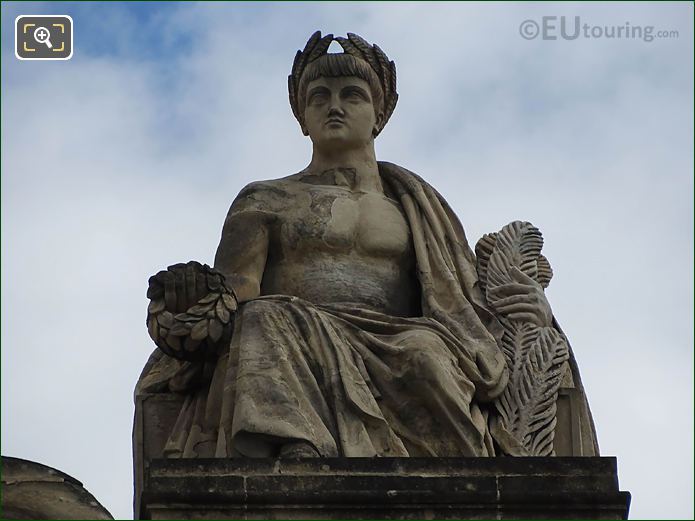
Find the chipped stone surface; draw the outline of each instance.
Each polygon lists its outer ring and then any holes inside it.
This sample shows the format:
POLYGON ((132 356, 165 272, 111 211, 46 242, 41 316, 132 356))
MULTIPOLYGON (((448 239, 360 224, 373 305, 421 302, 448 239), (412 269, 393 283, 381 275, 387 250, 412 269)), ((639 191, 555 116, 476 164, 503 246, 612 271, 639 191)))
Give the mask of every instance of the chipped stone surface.
POLYGON ((361 518, 384 519, 489 519, 542 518, 626 519, 631 498, 627 492, 619 492, 615 458, 362 458, 334 459, 319 460, 155 460, 148 473, 148 492, 144 498, 140 516, 151 519, 230 519, 310 519, 325 518, 352 519, 361 518))
POLYGON ((102 520, 113 519, 109 512, 85 489, 79 481, 60 471, 38 463, 17 458, 2 456, 2 519, 97 519, 102 520))
POLYGON ((542 475, 534 474, 533 459, 505 463, 462 460, 449 474, 429 475, 431 469, 443 470, 449 458, 538 455, 599 456, 595 433, 576 362, 542 291, 552 276, 550 265, 540 254, 540 232, 521 242, 510 263, 491 235, 482 240, 482 269, 468 243, 463 226, 441 194, 418 175, 396 164, 376 160, 374 141, 389 119, 397 103, 395 64, 378 47, 353 34, 336 38, 316 32, 296 55, 288 82, 291 107, 303 133, 312 141, 312 159, 301 172, 248 184, 233 202, 225 220, 213 268, 193 262, 171 266, 150 279, 148 330, 157 347, 137 383, 134 433, 135 509, 153 517, 232 517, 250 512, 247 503, 278 504, 278 509, 256 510, 250 517, 400 517, 500 517, 527 517, 619 517, 625 514, 625 496, 608 496, 617 490, 610 478, 595 479, 589 460, 576 465, 590 474, 566 477, 559 459, 542 475), (541 332, 519 350, 532 354, 517 365, 505 326, 513 321, 523 331, 527 322, 541 332), (279 459, 260 474, 238 469, 262 467, 264 459, 298 456, 313 458, 308 472, 296 472, 279 459), (556 499, 514 510, 535 487, 555 491, 556 499), (378 467, 395 456, 412 460, 406 471, 378 467), (579 502, 588 493, 579 510, 565 509, 575 491, 579 502), (488 469, 503 464, 493 472, 472 476, 466 468, 488 469), (335 458, 346 458, 346 474, 339 473, 335 458), (334 39, 345 53, 326 53, 334 39), (170 510, 175 502, 193 505, 191 510, 170 510), (533 383, 529 396, 509 396, 533 383), (426 505, 408 510, 407 500, 425 501, 426 505), (374 498, 396 510, 379 511, 374 498), (420 467, 418 458, 440 458, 420 467), (377 458, 371 467, 360 458, 377 458), (369 503, 367 510, 349 505, 369 503))

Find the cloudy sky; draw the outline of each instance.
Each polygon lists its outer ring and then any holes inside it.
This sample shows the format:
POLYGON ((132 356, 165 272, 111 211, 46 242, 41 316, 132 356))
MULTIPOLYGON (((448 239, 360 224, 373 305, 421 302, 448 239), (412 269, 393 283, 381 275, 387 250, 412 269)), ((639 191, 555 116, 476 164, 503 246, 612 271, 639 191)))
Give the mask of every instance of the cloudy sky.
POLYGON ((351 30, 380 45, 398 66, 400 102, 390 122, 376 143, 378 159, 394 161, 422 175, 444 194, 460 216, 471 242, 515 219, 532 221, 546 236, 545 253, 556 272, 547 295, 573 345, 595 418, 602 455, 617 456, 621 489, 633 492, 632 518, 693 518, 693 5, 688 3, 551 4, 363 3, 2 3, 2 454, 34 460, 60 469, 79 479, 118 518, 132 517, 131 434, 134 384, 153 347, 144 327, 147 277, 169 264, 194 259, 211 264, 228 205, 246 182, 294 174, 308 164, 311 150, 287 104, 286 79, 295 52, 315 29, 342 35, 351 30), (67 62, 21 62, 13 56, 14 20, 18 14, 70 14, 75 22, 74 57, 67 62), (646 26, 679 34, 650 41, 638 38, 522 39, 519 24, 529 19, 541 24, 543 16, 578 17, 587 27, 646 26))

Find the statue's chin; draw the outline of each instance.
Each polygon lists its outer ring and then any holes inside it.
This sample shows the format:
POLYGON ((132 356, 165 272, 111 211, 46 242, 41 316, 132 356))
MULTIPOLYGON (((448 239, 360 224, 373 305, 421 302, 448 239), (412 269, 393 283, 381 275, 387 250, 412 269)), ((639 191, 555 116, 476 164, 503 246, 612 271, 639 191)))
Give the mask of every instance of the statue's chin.
POLYGON ((312 139, 316 150, 322 153, 327 154, 343 153, 349 151, 362 149, 370 145, 373 140, 371 136, 367 138, 356 138, 352 136, 347 136, 345 127, 344 128, 328 129, 320 138, 312 139))

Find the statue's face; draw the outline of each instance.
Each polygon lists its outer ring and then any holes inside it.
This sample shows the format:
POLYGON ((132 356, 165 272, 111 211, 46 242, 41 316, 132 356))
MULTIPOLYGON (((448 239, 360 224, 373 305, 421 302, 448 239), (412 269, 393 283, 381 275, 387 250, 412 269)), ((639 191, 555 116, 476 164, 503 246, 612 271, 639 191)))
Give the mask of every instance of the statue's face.
POLYGON ((310 82, 307 87, 306 102, 304 117, 304 133, 309 136, 315 145, 324 148, 355 148, 371 142, 383 115, 375 113, 371 91, 368 82, 356 77, 322 77, 310 82))

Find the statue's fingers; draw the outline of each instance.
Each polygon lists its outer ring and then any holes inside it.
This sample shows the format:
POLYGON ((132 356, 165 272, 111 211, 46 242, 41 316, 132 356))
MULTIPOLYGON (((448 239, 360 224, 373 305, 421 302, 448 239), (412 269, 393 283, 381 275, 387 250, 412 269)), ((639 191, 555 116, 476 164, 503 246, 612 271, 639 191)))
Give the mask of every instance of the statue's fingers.
POLYGON ((161 277, 158 278, 159 274, 150 277, 148 281, 147 298, 152 299, 159 299, 163 296, 164 290, 164 286, 162 282, 161 277))
POLYGON ((531 303, 523 302, 525 303, 514 303, 503 306, 496 306, 496 310, 501 313, 505 315, 509 316, 520 313, 532 313, 535 315, 538 310, 537 306, 531 303))
POLYGON ((197 294, 198 300, 204 297, 208 294, 207 279, 206 274, 202 272, 198 271, 196 274, 196 286, 199 293, 197 294))
POLYGON ((158 283, 163 283, 165 276, 167 272, 166 270, 161 270, 149 278, 148 282, 149 284, 158 283))
POLYGON ((515 266, 514 265, 510 271, 510 274, 513 280, 517 281, 517 282, 529 285, 534 285, 538 283, 532 278, 515 266))
POLYGON ((503 291, 514 293, 525 293, 529 292, 533 290, 533 286, 526 284, 515 282, 511 282, 509 283, 503 284, 495 288, 490 288, 494 291, 503 291))
POLYGON ((185 270, 176 270, 174 273, 176 290, 177 304, 177 311, 186 311, 188 302, 186 283, 185 270))
POLYGON ((539 325, 539 319, 535 313, 525 313, 513 313, 508 315, 507 318, 514 321, 529 322, 534 324, 539 325))
POLYGON ((487 291, 489 295, 494 298, 499 299, 515 295, 520 295, 529 294, 536 290, 533 287, 525 284, 515 283, 509 283, 496 287, 491 288, 487 291))
POLYGON ((191 264, 186 266, 185 273, 185 279, 186 283, 187 293, 189 299, 186 304, 187 306, 193 304, 193 300, 197 301, 200 298, 197 290, 196 271, 195 267, 191 264))
POLYGON ((163 277, 164 289, 164 293, 166 308, 171 311, 176 310, 177 303, 175 278, 172 272, 167 272, 163 277))
POLYGON ((524 294, 525 295, 513 295, 501 298, 493 302, 494 307, 498 309, 504 307, 515 304, 528 302, 528 295, 524 294))

